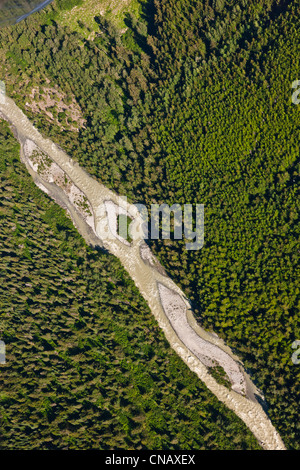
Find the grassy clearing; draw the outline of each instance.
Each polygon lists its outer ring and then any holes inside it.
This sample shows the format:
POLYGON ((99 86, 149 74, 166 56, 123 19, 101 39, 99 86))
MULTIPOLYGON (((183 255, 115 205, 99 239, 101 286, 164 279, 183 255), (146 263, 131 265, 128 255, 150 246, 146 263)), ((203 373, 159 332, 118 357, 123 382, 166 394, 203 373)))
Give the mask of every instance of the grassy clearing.
POLYGON ((71 11, 61 11, 56 21, 62 25, 70 27, 73 31, 77 31, 86 36, 89 37, 99 29, 97 24, 94 18, 100 15, 111 21, 115 26, 115 27, 123 32, 127 29, 124 19, 128 13, 132 14, 137 17, 140 15, 141 7, 141 3, 137 0, 87 0, 80 6, 75 6, 71 11))

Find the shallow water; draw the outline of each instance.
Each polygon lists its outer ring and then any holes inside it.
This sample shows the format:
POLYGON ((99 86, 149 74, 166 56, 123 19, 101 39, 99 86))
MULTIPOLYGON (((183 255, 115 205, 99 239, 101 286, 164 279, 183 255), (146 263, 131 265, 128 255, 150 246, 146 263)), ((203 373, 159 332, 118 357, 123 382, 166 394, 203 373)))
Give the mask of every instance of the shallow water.
POLYGON ((0 0, 0 26, 2 27, 10 24, 14 24, 19 22, 31 15, 33 13, 43 8, 54 0, 43 0, 45 1, 37 0, 0 0))

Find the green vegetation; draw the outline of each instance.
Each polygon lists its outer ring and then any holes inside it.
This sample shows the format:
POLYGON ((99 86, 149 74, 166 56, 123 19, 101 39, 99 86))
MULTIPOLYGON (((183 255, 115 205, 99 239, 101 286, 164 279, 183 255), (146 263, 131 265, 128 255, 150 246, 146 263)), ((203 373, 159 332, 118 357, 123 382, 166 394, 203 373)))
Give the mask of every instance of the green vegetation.
POLYGON ((34 150, 30 156, 30 159, 33 163, 38 165, 37 170, 38 175, 42 175, 48 171, 51 166, 52 162, 51 158, 48 157, 44 152, 40 151, 34 150))
POLYGON ((205 207, 205 245, 201 251, 186 251, 184 244, 177 241, 157 241, 152 247, 167 271, 191 300, 198 318, 205 327, 214 329, 240 357, 267 399, 270 418, 289 448, 299 449, 300 436, 299 413, 299 388, 300 368, 291 361, 293 340, 300 339, 298 270, 299 260, 299 197, 297 184, 299 180, 299 107, 291 103, 291 83, 300 77, 298 54, 300 24, 297 1, 258 0, 212 1, 157 0, 144 4, 139 17, 129 16, 126 20, 128 29, 124 34, 108 19, 97 17, 98 34, 88 38, 86 31, 62 26, 54 19, 52 6, 17 26, 0 31, 2 70, 8 92, 41 131, 58 143, 93 175, 106 185, 135 202, 152 203, 203 203, 205 207), (75 99, 87 124, 78 131, 63 130, 44 113, 37 114, 25 106, 32 88, 56 85, 64 93, 66 101, 75 99))
POLYGON ((202 449, 253 449, 259 447, 254 438, 241 421, 215 398, 169 347, 145 302, 117 259, 104 253, 93 250, 86 245, 62 210, 36 187, 19 158, 19 147, 6 125, 0 122, 0 238, 1 285, 0 290, 0 338, 6 342, 6 364, 0 364, 0 449, 202 449))
POLYGON ((125 239, 130 243, 131 243, 133 239, 131 238, 130 233, 130 228, 129 228, 132 221, 132 219, 126 215, 124 214, 120 214, 117 218, 117 232, 121 237, 125 239))
POLYGON ((61 11, 69 11, 73 9, 75 7, 82 6, 84 2, 82 1, 84 0, 56 0, 56 4, 58 9, 61 11))

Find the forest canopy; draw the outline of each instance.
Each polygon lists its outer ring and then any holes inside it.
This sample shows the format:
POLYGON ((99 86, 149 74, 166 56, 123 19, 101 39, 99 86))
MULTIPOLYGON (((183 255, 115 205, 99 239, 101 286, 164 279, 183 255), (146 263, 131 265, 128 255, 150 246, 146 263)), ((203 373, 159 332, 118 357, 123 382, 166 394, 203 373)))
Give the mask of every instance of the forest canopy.
MULTIPOLYGON (((213 1, 156 0, 140 3, 139 8, 123 16, 124 28, 108 14, 96 15, 93 25, 73 19, 66 25, 60 13, 61 3, 57 2, 18 25, 0 29, 1 70, 8 92, 40 131, 56 142, 96 178, 133 202, 179 204, 205 204, 205 243, 202 250, 190 252, 177 240, 159 240, 150 244, 166 270, 191 301, 198 320, 205 328, 212 329, 232 347, 266 397, 269 416, 288 448, 300 449, 299 388, 300 368, 291 361, 293 340, 300 339, 298 270, 299 262, 299 107, 291 102, 293 80, 299 79, 299 40, 300 22, 297 2, 284 0, 221 0, 213 1)), ((128 288, 125 320, 136 318, 135 303, 142 312, 149 312, 117 263, 110 265, 103 254, 90 253, 64 220, 59 235, 63 241, 65 260, 82 292, 76 304, 79 326, 81 321, 80 302, 89 302, 83 316, 89 318, 97 302, 89 290, 104 285, 103 309, 111 312, 111 292, 116 292, 115 281, 109 281, 112 268, 116 277, 121 276, 120 292, 128 288), (84 265, 86 284, 81 282, 77 274, 84 265), (96 273, 101 262, 105 265, 101 280, 96 273), (89 256, 97 268, 89 269, 89 256), (78 258, 78 250, 85 254, 78 258)), ((172 448, 183 448, 187 443, 186 426, 182 437, 174 438, 178 428, 194 416, 195 384, 181 387, 178 372, 170 379, 160 370, 155 380, 143 375, 141 390, 156 394, 154 383, 166 380, 166 395, 175 382, 180 400, 186 392, 192 406, 188 417, 174 405, 166 419, 157 424, 156 404, 169 402, 157 394, 151 403, 149 434, 144 446, 163 446, 170 442, 166 429, 172 429, 172 448)), ((230 433, 237 435, 233 416, 231 431, 215 435, 216 410, 222 407, 209 395, 205 402, 208 407, 195 418, 193 447, 198 448, 255 447, 249 435, 230 444, 230 433)), ((42 347, 60 351, 49 336, 39 333, 48 315, 26 300, 26 294, 16 289, 13 280, 8 290, 22 303, 22 313, 14 313, 13 321, 20 329, 24 313, 36 324, 42 347)), ((105 426, 117 417, 126 432, 131 411, 121 411, 129 389, 126 380, 122 386, 126 397, 124 402, 120 400, 118 411, 107 402, 100 420, 105 426)), ((11 377, 12 392, 3 401, 8 420, 23 392, 15 398, 16 376, 11 377)), ((61 316, 65 307, 55 304, 60 289, 55 281, 49 289, 45 287, 43 302, 54 304, 61 316)), ((117 325, 111 337, 124 346, 126 358, 137 333, 130 333, 130 341, 117 325)), ((4 220, 13 220, 13 213, 18 213, 18 225, 25 217, 25 208, 12 201, 13 212, 4 212, 4 220)), ((108 443, 138 448, 138 439, 130 441, 116 428, 116 440, 108 443)), ((19 278, 17 267, 13 262, 14 247, 8 252, 10 270, 4 269, 6 277, 19 278)), ((31 241, 30 235, 24 249, 26 270, 30 270, 31 244, 37 247, 42 241, 31 241)), ((75 413, 67 432, 77 432, 79 424, 86 427, 85 417, 75 413)), ((76 326, 71 321, 63 327, 73 349, 78 338, 73 336, 76 326)), ((96 369, 118 381, 120 376, 106 364, 96 369)), ((45 394, 44 417, 52 414, 52 398, 45 394)), ((64 274, 50 268, 49 276, 59 280, 64 274)), ((67 360, 69 374, 75 374, 76 365, 67 360)), ((12 332, 7 318, 4 323, 8 335, 20 335, 12 332)), ((74 298, 66 286, 66 305, 74 298)), ((163 364, 170 352, 163 349, 160 359, 163 364)), ((104 385, 101 389, 108 401, 113 400, 104 385)), ((149 413, 143 397, 143 419, 149 413)), ((26 431, 20 426, 20 445, 26 431)), ((33 380, 25 375, 24 387, 33 380)), ((185 367, 183 375, 194 381, 185 367)), ((13 166, 17 165, 17 152, 15 148, 13 166)), ((90 341, 87 329, 83 344, 90 341)), ((58 210, 47 200, 52 212, 58 210)), ((62 446, 58 437, 53 446, 62 446)), ((37 417, 37 437, 41 425, 37 417)), ((48 446, 48 434, 43 445, 48 446)), ((96 379, 91 371, 91 381, 96 379)))

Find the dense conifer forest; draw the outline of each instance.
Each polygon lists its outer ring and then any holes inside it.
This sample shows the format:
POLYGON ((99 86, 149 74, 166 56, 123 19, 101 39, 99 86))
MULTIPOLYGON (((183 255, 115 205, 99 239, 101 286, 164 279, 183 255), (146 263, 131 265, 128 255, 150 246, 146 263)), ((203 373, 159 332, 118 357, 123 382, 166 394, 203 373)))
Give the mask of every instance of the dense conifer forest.
MULTIPOLYGON (((122 28, 111 14, 95 16, 92 24, 77 20, 65 25, 65 11, 72 17, 74 4, 59 0, 20 24, 0 30, 1 79, 5 81, 7 91, 39 129, 57 143, 99 180, 133 202, 154 203, 205 204, 205 244, 201 251, 186 251, 184 241, 164 240, 150 243, 167 271, 190 298, 199 321, 205 328, 211 328, 234 349, 267 399, 269 416, 289 449, 299 449, 299 390, 300 366, 291 362, 293 340, 300 339, 298 270, 299 248, 299 107, 291 102, 293 80, 299 79, 299 2, 293 1, 166 0, 141 2, 138 10, 122 13, 122 28)), ((1 370, 1 388, 9 380, 10 388, 1 394, 3 448, 12 446, 13 422, 20 447, 67 447, 87 446, 130 448, 253 448, 258 445, 244 426, 207 391, 167 346, 139 293, 115 259, 86 247, 60 209, 36 189, 19 162, 17 144, 2 125, 1 150, 2 210, 2 264, 6 285, 1 304, 1 330, 15 359, 1 370), (27 436, 30 428, 36 437, 29 442, 27 436), (145 343, 145 328, 152 332, 145 343)))

